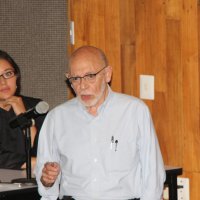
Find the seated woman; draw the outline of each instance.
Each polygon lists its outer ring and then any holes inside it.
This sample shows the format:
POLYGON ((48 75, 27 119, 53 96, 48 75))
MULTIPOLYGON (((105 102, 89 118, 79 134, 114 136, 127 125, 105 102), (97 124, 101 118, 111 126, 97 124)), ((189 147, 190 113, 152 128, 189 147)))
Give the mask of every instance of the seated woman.
MULTIPOLYGON (((16 128, 12 129, 9 125, 9 121, 18 115, 35 106, 35 105, 42 100, 31 97, 27 97, 20 95, 20 70, 18 66, 12 58, 5 52, 0 50, 0 168, 13 169, 21 169, 26 167, 26 157, 25 142, 25 138, 24 134, 20 128, 16 128)), ((35 158, 37 149, 37 145, 38 133, 45 117, 45 115, 35 118, 35 124, 30 129, 31 134, 32 156, 31 161, 33 166, 35 162, 35 158)))

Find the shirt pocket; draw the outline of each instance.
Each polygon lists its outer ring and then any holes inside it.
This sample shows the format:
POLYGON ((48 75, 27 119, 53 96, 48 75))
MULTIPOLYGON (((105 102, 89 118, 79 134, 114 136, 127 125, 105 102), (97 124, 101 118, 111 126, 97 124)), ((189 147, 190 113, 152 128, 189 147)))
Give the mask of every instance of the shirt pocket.
POLYGON ((121 141, 116 139, 112 145, 112 148, 110 148, 108 153, 107 156, 107 161, 106 159, 107 167, 108 171, 113 172, 122 172, 129 171, 133 168, 135 161, 136 163, 138 159, 136 158, 138 157, 136 145, 133 142, 129 141, 125 141, 121 140, 121 141))

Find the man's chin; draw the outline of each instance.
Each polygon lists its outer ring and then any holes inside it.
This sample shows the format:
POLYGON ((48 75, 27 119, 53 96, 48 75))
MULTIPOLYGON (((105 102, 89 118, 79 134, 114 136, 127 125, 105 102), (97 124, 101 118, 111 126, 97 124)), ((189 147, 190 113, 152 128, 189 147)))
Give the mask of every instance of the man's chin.
POLYGON ((79 99, 82 105, 86 107, 87 108, 95 106, 97 102, 93 100, 94 101, 89 100, 91 101, 83 101, 80 97, 79 99))
POLYGON ((83 105, 84 106, 87 108, 88 108, 92 107, 96 105, 96 103, 85 102, 81 101, 81 102, 83 105))

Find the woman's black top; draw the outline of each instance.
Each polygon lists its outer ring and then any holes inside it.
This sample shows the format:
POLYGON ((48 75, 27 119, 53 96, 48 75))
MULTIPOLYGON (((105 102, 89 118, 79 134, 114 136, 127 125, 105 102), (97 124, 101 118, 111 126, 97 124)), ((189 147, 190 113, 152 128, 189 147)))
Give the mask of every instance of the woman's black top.
MULTIPOLYGON (((14 118, 16 117, 16 115, 13 110, 12 108, 8 111, 4 111, 6 110, 0 108, 0 168, 13 169, 20 169, 23 163, 25 163, 26 159, 25 142, 25 138, 24 134, 20 128, 16 128, 12 129, 9 125, 9 121, 14 118)), ((34 144, 31 150, 31 154, 32 156, 36 156, 37 150, 38 134, 42 125, 43 122, 46 115, 41 115, 35 119, 35 125, 37 129, 37 133, 35 137, 34 144)), ((38 102, 42 100, 30 97, 21 96, 26 109, 27 110, 36 106, 38 102)))

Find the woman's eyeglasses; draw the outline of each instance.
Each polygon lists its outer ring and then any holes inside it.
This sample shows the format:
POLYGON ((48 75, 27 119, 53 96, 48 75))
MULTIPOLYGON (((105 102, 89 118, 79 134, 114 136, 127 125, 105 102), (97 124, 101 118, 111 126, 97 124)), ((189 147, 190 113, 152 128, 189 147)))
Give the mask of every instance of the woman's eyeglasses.
POLYGON ((3 77, 5 79, 9 79, 15 76, 15 72, 13 70, 10 70, 6 71, 0 75, 0 77, 3 77))

